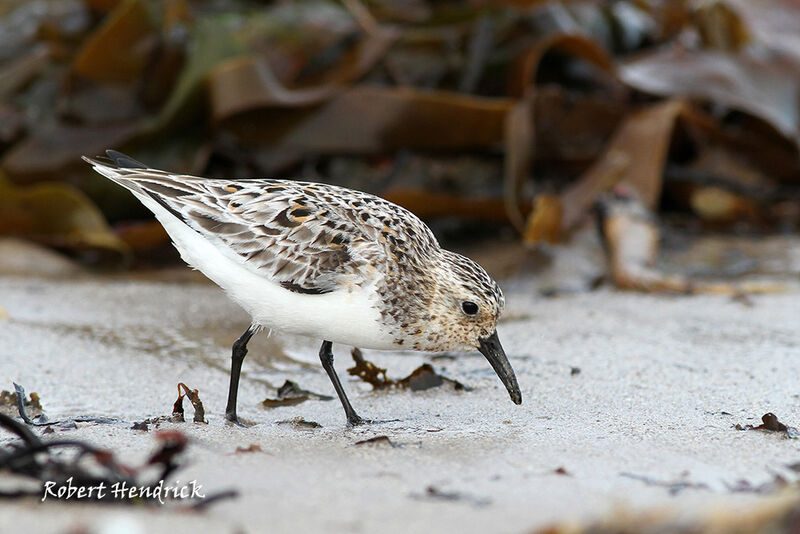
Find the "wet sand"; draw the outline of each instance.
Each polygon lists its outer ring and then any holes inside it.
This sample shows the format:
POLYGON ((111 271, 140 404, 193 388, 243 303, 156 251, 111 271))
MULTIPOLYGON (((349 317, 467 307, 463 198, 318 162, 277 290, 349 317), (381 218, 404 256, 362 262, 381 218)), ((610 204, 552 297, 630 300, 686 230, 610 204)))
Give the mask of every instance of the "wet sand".
MULTIPOLYGON (((0 502, 0 531, 66 532, 80 527, 92 532, 173 532, 189 528, 199 532, 433 532, 526 532, 554 523, 604 517, 616 510, 664 509, 691 516, 717 506, 739 509, 766 497, 742 488, 769 483, 779 474, 792 482, 798 475, 786 466, 800 460, 800 442, 775 433, 736 430, 733 425, 760 425, 760 415, 772 411, 786 424, 797 425, 800 366, 800 300, 796 293, 756 296, 742 302, 725 297, 676 297, 627 294, 604 290, 552 298, 530 297, 521 280, 507 288, 507 318, 497 329, 519 379, 525 402, 516 407, 481 354, 431 358, 426 354, 365 351, 365 357, 399 379, 427 361, 441 374, 466 384, 471 391, 456 391, 449 385, 418 392, 395 389, 377 392, 345 371, 353 365, 348 346, 334 346, 336 367, 360 415, 385 422, 347 429, 339 402, 311 400, 295 406, 265 409, 259 404, 288 378, 311 392, 333 395, 332 388, 317 359, 318 341, 261 334, 252 342, 239 395, 240 416, 254 425, 239 429, 224 422, 230 344, 248 324, 246 316, 215 287, 200 283, 129 281, 90 277, 66 281, 5 276, 0 280, 0 362, 1 389, 12 389, 12 380, 39 394, 46 413, 53 419, 83 415, 113 417, 129 423, 170 413, 178 381, 200 390, 208 424, 166 423, 160 429, 175 428, 191 437, 184 468, 174 476, 182 482, 195 480, 207 493, 236 488, 240 497, 212 504, 203 514, 187 514, 172 506, 146 508, 22 500, 0 502), (299 417, 322 427, 309 430, 277 422, 299 417), (388 436, 390 443, 355 444, 376 436, 388 436), (262 452, 234 453, 255 444, 262 452)), ((84 440, 112 450, 123 463, 138 464, 155 448, 154 432, 132 431, 129 424, 79 424, 77 430, 57 430, 56 436, 84 440)), ((2 433, 0 443, 12 441, 2 433)))

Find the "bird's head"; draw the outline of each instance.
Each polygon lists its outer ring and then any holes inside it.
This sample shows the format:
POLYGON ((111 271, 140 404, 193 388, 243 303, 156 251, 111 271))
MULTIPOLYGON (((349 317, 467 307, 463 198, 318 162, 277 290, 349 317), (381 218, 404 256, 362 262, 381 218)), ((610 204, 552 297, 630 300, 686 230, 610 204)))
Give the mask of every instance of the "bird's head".
POLYGON ((521 405, 521 395, 515 375, 497 336, 496 325, 505 304, 503 295, 498 285, 479 264, 463 256, 442 249, 441 263, 429 274, 435 278, 436 290, 428 309, 427 339, 428 343, 426 350, 480 351, 487 359, 507 389, 513 402, 521 405))

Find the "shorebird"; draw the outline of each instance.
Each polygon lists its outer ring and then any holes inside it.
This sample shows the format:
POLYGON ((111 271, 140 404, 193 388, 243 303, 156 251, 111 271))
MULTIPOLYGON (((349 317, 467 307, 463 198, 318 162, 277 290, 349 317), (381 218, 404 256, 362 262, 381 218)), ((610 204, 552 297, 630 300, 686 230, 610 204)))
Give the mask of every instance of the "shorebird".
POLYGON ((233 343, 226 418, 238 424, 237 399, 240 372, 250 338, 261 328, 308 336, 323 340, 318 356, 341 402, 350 426, 363 422, 350 403, 333 366, 332 342, 364 348, 427 351, 481 351, 505 386, 514 404, 523 402, 516 377, 497 336, 496 323, 504 307, 504 297, 497 283, 475 261, 441 248, 430 229, 411 212, 377 196, 327 184, 275 179, 212 179, 176 174, 151 168, 119 152, 108 150, 106 158, 84 158, 96 171, 131 191, 155 216, 168 233, 184 261, 210 278, 252 316, 251 326, 233 343))

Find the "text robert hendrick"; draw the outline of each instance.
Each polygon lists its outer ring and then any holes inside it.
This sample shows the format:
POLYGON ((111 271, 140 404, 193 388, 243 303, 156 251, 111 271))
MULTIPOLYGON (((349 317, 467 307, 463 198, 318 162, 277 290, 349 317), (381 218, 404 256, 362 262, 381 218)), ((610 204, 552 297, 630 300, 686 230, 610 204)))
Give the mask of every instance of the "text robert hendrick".
POLYGON ((163 505, 167 499, 183 499, 206 498, 202 491, 202 486, 195 481, 191 481, 183 485, 167 486, 162 479, 156 484, 148 486, 137 486, 121 481, 108 484, 101 482, 94 485, 73 485, 73 476, 61 483, 53 481, 46 481, 44 485, 44 492, 41 501, 51 498, 62 500, 77 499, 94 499, 98 500, 108 498, 123 500, 135 499, 156 500, 163 505))

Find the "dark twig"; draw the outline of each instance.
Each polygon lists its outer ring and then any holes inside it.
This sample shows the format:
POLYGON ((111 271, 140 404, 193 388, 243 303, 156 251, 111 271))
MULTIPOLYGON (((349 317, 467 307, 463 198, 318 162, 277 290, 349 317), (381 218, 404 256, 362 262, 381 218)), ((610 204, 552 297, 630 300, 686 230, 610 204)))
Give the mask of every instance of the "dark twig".
POLYGON ((27 428, 9 416, 0 413, 0 426, 19 436, 25 443, 32 446, 41 443, 41 440, 27 428))
POLYGON ((26 393, 24 388, 20 385, 12 381, 17 397, 17 405, 19 414, 25 423, 35 426, 44 426, 42 425, 52 424, 46 420, 46 416, 43 414, 39 417, 40 421, 36 422, 31 419, 27 413, 24 403, 26 393))

